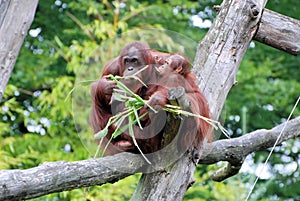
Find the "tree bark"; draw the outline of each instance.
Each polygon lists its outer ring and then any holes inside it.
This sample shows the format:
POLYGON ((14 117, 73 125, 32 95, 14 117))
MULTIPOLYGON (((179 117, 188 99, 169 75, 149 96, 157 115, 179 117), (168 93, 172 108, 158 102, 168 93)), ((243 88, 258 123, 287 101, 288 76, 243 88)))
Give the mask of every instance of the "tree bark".
POLYGON ((47 162, 37 167, 26 170, 0 170, 0 200, 7 200, 7 201, 28 199, 37 197, 55 192, 57 192, 95 185, 100 185, 111 182, 112 183, 130 175, 140 171, 140 169, 144 164, 144 160, 138 155, 127 153, 118 154, 118 155, 97 159, 92 159, 75 162, 47 162))
POLYGON ((18 55, 23 43, 25 37, 29 28, 33 21, 38 1, 39 0, 0 0, 0 102, 1 102, 6 86, 11 74, 18 55))
POLYGON ((227 95, 232 86, 236 83, 236 73, 243 57, 252 39, 258 28, 259 21, 261 17, 263 8, 267 1, 263 0, 243 1, 228 0, 223 2, 223 4, 219 13, 211 28, 202 41, 200 42, 194 64, 194 71, 200 81, 200 85, 199 85, 209 102, 212 114, 215 119, 218 119, 223 107, 227 95))
POLYGON ((254 41, 255 40, 283 51, 296 56, 299 54, 300 48, 300 21, 274 12, 264 8, 264 10, 258 31, 254 37, 254 41))

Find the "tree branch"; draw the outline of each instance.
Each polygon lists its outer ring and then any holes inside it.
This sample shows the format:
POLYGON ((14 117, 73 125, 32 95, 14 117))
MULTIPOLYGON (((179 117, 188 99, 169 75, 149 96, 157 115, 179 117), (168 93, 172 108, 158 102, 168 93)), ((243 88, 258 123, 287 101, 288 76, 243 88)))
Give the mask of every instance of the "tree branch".
MULTIPOLYGON (((204 153, 200 159, 199 163, 204 164, 213 164, 219 161, 226 161, 234 163, 238 162, 242 160, 249 154, 253 152, 266 149, 274 146, 275 142, 279 135, 282 130, 285 123, 283 123, 269 130, 263 129, 257 130, 237 138, 219 140, 207 145, 204 149, 204 153)), ((282 136, 279 141, 279 145, 283 142, 289 139, 295 138, 300 136, 300 117, 298 117, 292 120, 291 120, 286 123, 286 127, 283 132, 282 136)))
MULTIPOLYGON (((37 167, 25 170, 0 170, 0 200, 16 200, 33 198, 55 192, 59 192, 89 186, 115 182, 130 175, 138 172, 142 172, 144 168, 149 168, 149 164, 146 163, 140 155, 128 153, 123 153, 111 156, 95 159, 91 159, 75 162, 46 162, 37 167)), ((206 145, 199 163, 204 164, 212 164, 221 161, 227 161, 231 163, 239 163, 250 154, 256 151, 265 149, 273 146, 284 125, 284 123, 269 130, 264 129, 255 131, 237 138, 216 141, 206 145)), ((184 168, 180 171, 188 171, 191 166, 175 163, 178 165, 172 166, 161 172, 153 172, 148 175, 161 175, 160 179, 155 181, 158 177, 151 177, 151 181, 142 180, 139 182, 150 183, 156 187, 150 189, 150 193, 157 193, 154 189, 159 188, 163 189, 177 182, 176 179, 165 183, 160 180, 166 181, 165 173, 172 174, 177 171, 177 168, 184 168)), ((289 139, 295 138, 300 136, 300 116, 288 122, 279 143, 281 143, 289 139)), ((166 200, 170 199, 172 195, 178 193, 178 189, 174 189, 173 193, 169 193, 170 197, 166 196, 166 200)), ((185 156, 185 162, 189 165, 190 158, 185 156)), ((189 184, 193 183, 193 180, 185 180, 189 184)), ((134 200, 139 197, 133 197, 134 200)), ((181 188, 181 185, 176 188, 181 188)), ((187 179, 191 177, 184 177, 187 179)))
MULTIPOLYGON (((282 15, 278 13, 272 11, 265 8, 262 17, 260 21, 258 30, 253 39, 257 41, 273 47, 275 48, 296 56, 299 54, 300 48, 300 21, 287 16, 282 15)), ((214 8, 216 11, 220 11, 221 7, 219 5, 215 5, 214 8)))
POLYGON ((273 147, 277 139, 282 131, 283 130, 282 136, 279 140, 277 145, 279 145, 283 142, 289 139, 295 138, 300 136, 300 116, 290 121, 279 125, 275 127, 270 130, 263 129, 255 131, 237 138, 221 140, 216 141, 204 147, 202 156, 199 163, 204 164, 213 164, 219 161, 226 161, 230 163, 227 166, 219 170, 212 175, 212 179, 215 181, 222 181, 238 173, 241 166, 244 160, 249 154, 259 150, 264 150, 268 148, 273 147), (284 130, 283 129, 284 126, 286 126, 284 130))
POLYGON ((0 200, 20 200, 33 198, 52 193, 84 187, 96 185, 101 185, 105 183, 112 183, 137 172, 140 172, 145 162, 140 156, 128 153, 124 153, 112 156, 96 159, 91 159, 75 162, 47 162, 37 167, 25 170, 0 170, 0 200))
POLYGON ((283 51, 296 56, 299 54, 300 48, 300 21, 280 14, 269 10, 264 8, 264 10, 261 21, 259 25, 259 29, 254 37, 254 41, 255 40, 283 51))

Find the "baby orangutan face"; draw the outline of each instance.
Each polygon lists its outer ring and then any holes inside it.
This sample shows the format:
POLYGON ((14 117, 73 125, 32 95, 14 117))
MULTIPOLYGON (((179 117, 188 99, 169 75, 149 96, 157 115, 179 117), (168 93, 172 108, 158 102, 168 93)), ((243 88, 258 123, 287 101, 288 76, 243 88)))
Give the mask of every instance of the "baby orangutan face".
POLYGON ((185 58, 180 55, 172 55, 165 60, 164 64, 158 67, 156 67, 157 74, 161 76, 168 75, 174 72, 181 74, 183 71, 183 64, 185 60, 185 58))

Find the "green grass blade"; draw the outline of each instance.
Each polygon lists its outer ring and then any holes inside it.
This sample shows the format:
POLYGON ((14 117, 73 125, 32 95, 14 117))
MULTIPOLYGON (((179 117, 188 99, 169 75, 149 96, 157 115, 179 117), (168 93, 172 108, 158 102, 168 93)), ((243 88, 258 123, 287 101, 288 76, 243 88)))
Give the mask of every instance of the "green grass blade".
POLYGON ((133 128, 133 124, 132 124, 134 121, 134 115, 130 115, 132 116, 129 116, 129 133, 131 136, 133 140, 134 144, 137 148, 143 157, 146 161, 147 163, 151 164, 151 163, 143 153, 138 145, 138 144, 135 138, 133 128))
POLYGON ((127 101, 127 99, 126 101, 127 97, 119 93, 113 93, 113 99, 117 101, 123 102, 127 101))
MULTIPOLYGON (((117 136, 123 133, 125 133, 123 132, 129 128, 129 124, 126 125, 122 127, 122 128, 117 130, 117 132, 116 130, 114 135, 117 136)), ((145 117, 148 113, 148 112, 144 114, 139 117, 139 119, 141 119, 145 117)), ((137 123, 137 120, 135 120, 134 119, 133 124, 137 123)))
POLYGON ((124 133, 127 128, 124 128, 127 126, 123 126, 120 130, 120 128, 123 122, 128 116, 132 114, 132 110, 131 112, 121 117, 117 123, 115 124, 116 126, 116 128, 113 134, 112 135, 113 138, 115 138, 119 136, 120 134, 124 133))
POLYGON ((139 101, 144 102, 144 100, 138 95, 132 92, 129 88, 119 81, 114 76, 110 75, 109 77, 114 81, 116 82, 117 86, 127 93, 131 96, 135 98, 139 101))
POLYGON ((138 80, 143 86, 147 87, 147 85, 138 77, 134 75, 130 75, 132 76, 127 76, 124 78, 132 78, 138 80))
POLYGON ((95 152, 94 158, 96 158, 100 151, 101 146, 103 141, 103 138, 102 138, 99 143, 97 147, 96 154, 95 152))
POLYGON ((105 128, 101 130, 97 133, 93 136, 95 137, 93 138, 98 139, 105 137, 106 136, 108 132, 108 128, 106 126, 105 128))
POLYGON ((141 72, 145 70, 150 66, 148 65, 145 66, 141 69, 132 75, 132 76, 136 76, 137 78, 137 75, 141 73, 141 72))
POLYGON ((106 152, 107 149, 113 138, 112 135, 111 137, 108 142, 107 142, 105 147, 104 148, 101 156, 103 157, 105 152, 106 152))
POLYGON ((140 118, 138 114, 137 109, 133 107, 134 117, 135 115, 135 121, 136 119, 138 126, 139 124, 140 129, 143 130, 143 126, 142 128, 140 121, 140 118))

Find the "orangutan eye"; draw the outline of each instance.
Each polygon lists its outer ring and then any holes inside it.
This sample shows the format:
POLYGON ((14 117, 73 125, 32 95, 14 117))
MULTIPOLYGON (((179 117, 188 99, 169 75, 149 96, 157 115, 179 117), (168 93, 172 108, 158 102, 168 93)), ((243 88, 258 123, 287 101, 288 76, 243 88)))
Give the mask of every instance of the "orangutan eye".
POLYGON ((134 58, 130 61, 133 63, 137 64, 138 63, 138 59, 134 58))
POLYGON ((124 63, 125 65, 129 63, 129 61, 126 57, 126 59, 124 59, 124 63))

